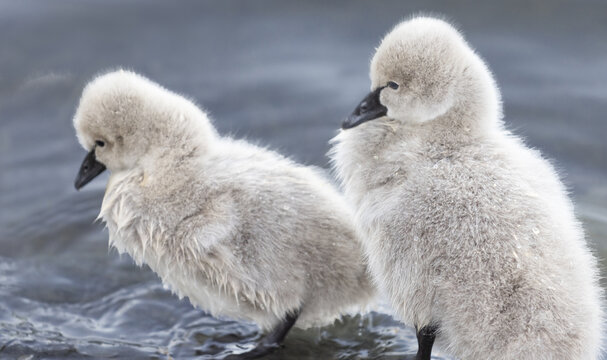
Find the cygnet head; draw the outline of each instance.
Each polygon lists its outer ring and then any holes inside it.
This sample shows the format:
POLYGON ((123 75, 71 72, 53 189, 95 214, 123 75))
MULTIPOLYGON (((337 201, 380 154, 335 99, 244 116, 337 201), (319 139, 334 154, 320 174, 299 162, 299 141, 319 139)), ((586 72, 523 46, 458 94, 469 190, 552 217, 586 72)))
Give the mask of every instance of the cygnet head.
POLYGON ((78 190, 106 169, 115 172, 131 169, 145 162, 152 163, 162 157, 182 155, 205 151, 216 136, 215 131, 205 114, 190 101, 133 72, 120 70, 97 77, 85 87, 74 120, 74 124, 79 142, 88 152, 74 184, 78 190))
POLYGON ((474 52, 455 28, 443 20, 425 17, 417 17, 399 24, 383 39, 371 62, 371 93, 366 96, 356 109, 342 124, 343 129, 353 128, 363 123, 386 116, 390 119, 405 123, 425 123, 440 117, 455 108, 465 106, 471 117, 478 118, 490 116, 499 119, 499 94, 489 71, 483 62, 474 52))

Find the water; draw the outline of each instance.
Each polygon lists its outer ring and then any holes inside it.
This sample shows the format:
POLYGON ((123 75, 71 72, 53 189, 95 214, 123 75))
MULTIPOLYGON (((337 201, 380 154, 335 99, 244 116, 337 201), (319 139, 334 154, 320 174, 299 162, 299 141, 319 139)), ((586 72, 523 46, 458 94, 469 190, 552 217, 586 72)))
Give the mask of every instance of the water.
MULTIPOLYGON (((134 69, 170 88, 189 95, 211 112, 219 131, 261 142, 307 164, 327 167, 327 143, 344 117, 368 90, 368 62, 381 36, 400 19, 414 12, 431 11, 445 14, 460 24, 470 41, 489 62, 502 88, 508 125, 555 161, 571 190, 589 238, 602 260, 607 252, 607 121, 607 3, 599 1, 473 2, 446 4, 437 1, 337 2, 181 2, 180 7, 157 1, 44 1, 0 1, 0 135, 0 358, 15 359, 103 358, 210 359, 251 344, 258 335, 253 325, 214 319, 171 295, 148 268, 137 268, 128 257, 121 257, 107 248, 107 233, 93 221, 98 211, 106 178, 98 179, 77 194, 72 182, 85 152, 77 144, 70 121, 83 85, 97 72, 122 66, 134 69)), ((294 330, 286 340, 286 347, 268 359, 335 359, 397 358, 416 349, 414 332, 395 321, 383 305, 370 315, 348 317, 332 326, 305 331, 294 330)), ((435 351, 435 359, 447 359, 435 351)))

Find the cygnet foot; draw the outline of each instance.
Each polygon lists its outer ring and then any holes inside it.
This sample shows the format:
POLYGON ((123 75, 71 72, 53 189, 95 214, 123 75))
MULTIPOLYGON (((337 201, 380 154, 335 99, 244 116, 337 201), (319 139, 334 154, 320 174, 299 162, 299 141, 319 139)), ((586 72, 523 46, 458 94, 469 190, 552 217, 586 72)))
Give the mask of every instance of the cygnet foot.
POLYGON ((415 357, 415 360, 430 360, 432 348, 435 340, 436 332, 438 328, 434 325, 428 325, 418 330, 416 334, 418 342, 418 351, 415 357))
POLYGON ((295 323, 299 315, 300 311, 293 314, 287 314, 286 318, 281 322, 269 333, 261 339, 256 347, 248 352, 230 355, 224 358, 224 360, 243 360, 256 359, 269 354, 280 348, 287 334, 295 323))

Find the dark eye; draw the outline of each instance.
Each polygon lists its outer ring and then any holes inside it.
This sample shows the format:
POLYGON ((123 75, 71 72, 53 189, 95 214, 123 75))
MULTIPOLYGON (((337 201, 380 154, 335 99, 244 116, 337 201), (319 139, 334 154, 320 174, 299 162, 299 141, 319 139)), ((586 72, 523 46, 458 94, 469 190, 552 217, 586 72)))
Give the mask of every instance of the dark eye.
POLYGON ((105 146, 105 142, 100 140, 96 140, 95 143, 96 145, 100 147, 104 147, 105 146))
POLYGON ((387 83, 387 86, 390 87, 390 88, 395 90, 399 88, 399 85, 396 83, 392 81, 391 81, 387 83))

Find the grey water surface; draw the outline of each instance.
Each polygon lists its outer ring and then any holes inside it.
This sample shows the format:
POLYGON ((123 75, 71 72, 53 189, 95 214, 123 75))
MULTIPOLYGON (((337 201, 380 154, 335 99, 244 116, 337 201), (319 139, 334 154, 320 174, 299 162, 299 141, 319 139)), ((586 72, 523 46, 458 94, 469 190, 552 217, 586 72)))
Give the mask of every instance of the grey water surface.
MULTIPOLYGON (((442 14, 456 22, 493 70, 502 89, 507 126, 526 138, 527 143, 542 150, 557 165, 576 202, 576 210, 586 229, 589 241, 604 265, 607 246, 607 2, 587 0, 567 1, 330 1, 134 1, 103 0, 12 1, 0 0, 0 241, 0 359, 72 359, 97 358, 152 359, 214 359, 254 342, 258 330, 251 324, 215 319, 168 292, 149 268, 137 268, 130 259, 108 250, 106 230, 95 221, 107 177, 102 177, 77 193, 72 183, 85 152, 76 141, 71 121, 82 88, 95 74, 119 67, 131 68, 195 100, 211 113, 220 132, 257 141, 306 164, 328 168, 328 141, 368 89, 368 62, 382 35, 402 18, 421 12, 442 14)), ((395 359, 416 350, 415 332, 392 319, 386 306, 379 305, 372 314, 350 316, 330 327, 290 333, 284 348, 267 359, 395 359)), ((449 359, 437 350, 435 359, 449 359)))

